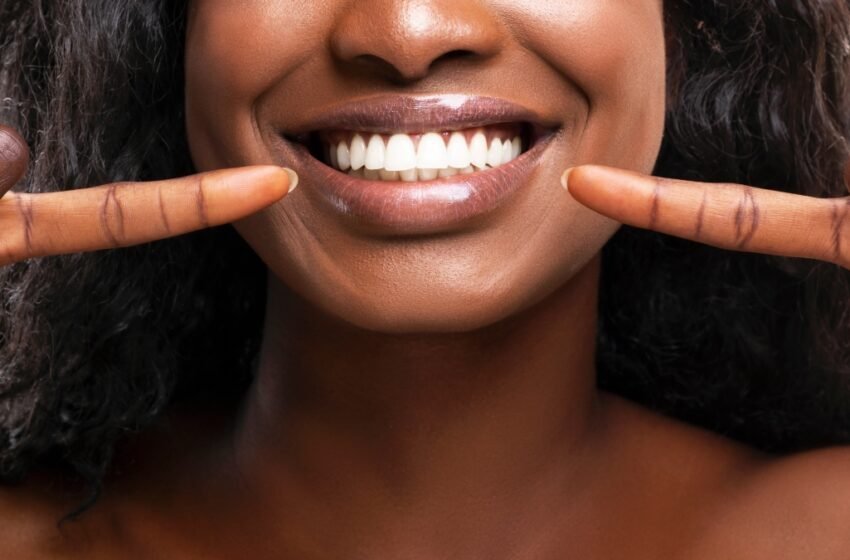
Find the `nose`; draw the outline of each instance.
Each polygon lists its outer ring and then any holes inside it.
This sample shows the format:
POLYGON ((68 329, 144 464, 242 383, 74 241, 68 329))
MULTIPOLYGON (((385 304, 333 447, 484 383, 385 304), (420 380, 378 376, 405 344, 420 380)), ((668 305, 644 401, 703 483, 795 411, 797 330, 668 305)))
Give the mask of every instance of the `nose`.
POLYGON ((348 5, 331 35, 331 45, 334 56, 351 70, 370 72, 398 82, 412 82, 423 79, 441 63, 455 59, 485 59, 495 55, 504 41, 504 29, 492 10, 479 1, 447 0, 355 0, 348 5))

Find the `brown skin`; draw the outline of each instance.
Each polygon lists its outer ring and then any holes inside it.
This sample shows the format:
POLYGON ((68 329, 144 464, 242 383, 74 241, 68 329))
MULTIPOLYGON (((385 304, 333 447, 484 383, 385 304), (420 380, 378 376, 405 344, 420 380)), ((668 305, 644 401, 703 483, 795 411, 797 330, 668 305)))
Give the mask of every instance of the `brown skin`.
MULTIPOLYGON (((595 388, 594 351, 599 250, 619 225, 582 204, 619 220, 735 248, 829 258, 828 235, 801 251, 787 217, 800 229, 819 222, 825 202, 760 190, 753 198, 767 209, 743 246, 739 231, 699 210, 703 197, 700 185, 663 182, 600 167, 583 167, 570 174, 570 197, 557 184, 564 168, 590 162, 648 173, 657 155, 663 124, 664 41, 660 0, 583 0, 578 2, 342 1, 317 2, 194 0, 187 43, 188 128, 193 157, 200 170, 276 163, 273 135, 298 123, 300 113, 372 93, 475 93, 506 98, 560 119, 565 130, 549 149, 525 196, 473 227, 430 239, 400 240, 363 236, 313 202, 310 176, 284 201, 289 176, 263 167, 248 185, 227 188, 234 176, 218 174, 122 189, 42 195, 7 194, 0 202, 0 222, 10 240, 9 259, 139 242, 240 218, 234 225, 270 267, 269 297, 258 379, 239 410, 171 411, 171 425, 122 446, 105 497, 81 519, 57 530, 54 522, 75 502, 53 478, 37 476, 2 496, 0 540, 13 558, 433 558, 544 559, 553 558, 850 558, 850 450, 834 448, 786 458, 768 457, 711 433, 657 415, 595 388), (78 229, 67 215, 48 215, 57 204, 79 205, 82 226, 104 213, 115 221, 115 197, 122 201, 124 235, 116 241, 118 227, 78 229), (168 226, 156 193, 166 191, 168 226), (62 247, 50 228, 67 228, 62 247), (209 184, 220 185, 211 196, 197 196, 209 184), (450 50, 468 54, 441 59, 450 50), (31 243, 21 233, 29 222, 31 243)), ((741 198, 720 191, 707 202, 721 215, 733 214, 741 198)))

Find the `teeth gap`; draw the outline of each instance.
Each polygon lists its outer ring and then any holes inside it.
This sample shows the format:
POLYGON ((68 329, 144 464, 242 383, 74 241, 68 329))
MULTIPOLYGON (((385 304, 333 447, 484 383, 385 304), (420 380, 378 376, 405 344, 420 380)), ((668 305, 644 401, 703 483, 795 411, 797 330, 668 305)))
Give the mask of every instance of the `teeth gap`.
POLYGON ((405 134, 388 135, 384 134, 356 133, 337 134, 329 139, 318 133, 312 134, 308 146, 314 155, 333 168, 357 178, 381 181, 427 181, 496 168, 507 163, 529 150, 535 139, 531 125, 522 124, 518 133, 514 127, 496 126, 454 132, 426 133, 409 136, 405 134))

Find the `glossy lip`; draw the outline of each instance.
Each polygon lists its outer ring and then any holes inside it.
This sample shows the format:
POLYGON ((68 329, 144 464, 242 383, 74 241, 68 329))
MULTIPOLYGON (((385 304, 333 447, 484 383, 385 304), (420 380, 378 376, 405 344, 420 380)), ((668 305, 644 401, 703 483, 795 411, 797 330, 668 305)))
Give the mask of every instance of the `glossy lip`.
POLYGON ((291 131, 281 148, 293 163, 322 201, 335 212, 350 220, 388 234, 426 234, 452 228, 499 208, 528 182, 542 155, 554 136, 556 125, 521 107, 499 99, 454 95, 422 97, 379 97, 336 107, 306 121, 298 130, 291 131), (303 142, 308 134, 323 130, 341 129, 377 133, 441 131, 458 130, 508 122, 529 122, 538 132, 540 137, 531 148, 512 161, 493 169, 426 182, 401 182, 373 181, 352 177, 329 166, 315 158, 303 142))
POLYGON ((451 94, 430 96, 404 96, 394 95, 376 96, 361 100, 338 105, 310 114, 302 115, 301 123, 288 131, 288 135, 297 136, 321 130, 338 129, 387 134, 398 132, 411 134, 439 130, 448 131, 506 122, 529 122, 545 128, 557 127, 559 123, 546 118, 522 106, 497 98, 451 94))

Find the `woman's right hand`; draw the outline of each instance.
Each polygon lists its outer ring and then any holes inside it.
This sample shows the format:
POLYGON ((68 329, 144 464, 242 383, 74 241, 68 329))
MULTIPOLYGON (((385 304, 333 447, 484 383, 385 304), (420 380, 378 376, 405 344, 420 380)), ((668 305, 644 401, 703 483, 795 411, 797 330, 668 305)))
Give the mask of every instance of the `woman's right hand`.
POLYGON ((35 257, 122 247, 148 242, 234 221, 258 211, 281 199, 297 185, 297 175, 290 170, 272 165, 239 168, 202 173, 186 177, 153 182, 117 183, 88 188, 37 194, 10 192, 11 188, 25 175, 29 160, 29 151, 24 140, 13 130, 0 124, 0 253, 0 266, 35 257))

